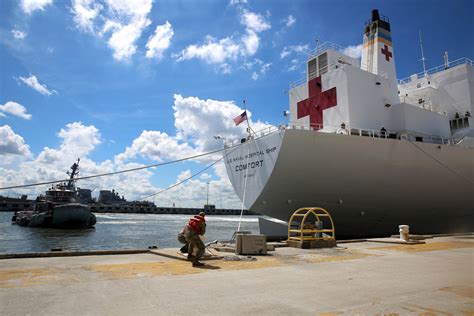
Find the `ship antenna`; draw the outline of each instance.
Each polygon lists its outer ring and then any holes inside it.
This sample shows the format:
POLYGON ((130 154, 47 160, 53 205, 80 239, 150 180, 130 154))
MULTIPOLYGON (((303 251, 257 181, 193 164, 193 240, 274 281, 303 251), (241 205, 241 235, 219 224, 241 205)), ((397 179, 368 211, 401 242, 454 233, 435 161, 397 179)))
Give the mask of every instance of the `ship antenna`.
POLYGON ((426 77, 427 71, 426 73, 426 68, 425 61, 427 60, 424 56, 423 46, 422 41, 421 30, 419 30, 419 38, 420 42, 421 54, 422 57, 420 61, 422 61, 423 67, 423 72, 426 77))

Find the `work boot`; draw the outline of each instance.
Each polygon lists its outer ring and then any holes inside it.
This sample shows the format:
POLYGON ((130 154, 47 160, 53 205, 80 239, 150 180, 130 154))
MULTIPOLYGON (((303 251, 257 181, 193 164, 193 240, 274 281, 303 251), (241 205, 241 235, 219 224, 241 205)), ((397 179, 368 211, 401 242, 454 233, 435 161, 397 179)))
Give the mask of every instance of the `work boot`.
POLYGON ((197 261, 195 262, 193 262, 192 266, 195 267, 201 267, 205 265, 204 263, 197 261))
POLYGON ((188 254, 187 259, 189 261, 194 261, 195 258, 196 257, 191 254, 188 254))

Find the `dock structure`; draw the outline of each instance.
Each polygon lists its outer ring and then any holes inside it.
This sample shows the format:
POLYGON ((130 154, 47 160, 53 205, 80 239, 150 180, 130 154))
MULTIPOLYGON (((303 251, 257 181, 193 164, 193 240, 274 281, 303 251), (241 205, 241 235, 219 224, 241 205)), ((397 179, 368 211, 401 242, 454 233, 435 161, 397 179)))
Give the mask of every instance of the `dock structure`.
POLYGON ((148 252, 112 255, 70 256, 44 258, 0 259, 0 315, 23 315, 27 314, 48 315, 186 315, 192 314, 207 315, 391 315, 472 315, 474 311, 473 273, 474 235, 433 237, 422 244, 411 245, 380 243, 381 239, 342 243, 337 248, 315 249, 278 248, 268 256, 243 257, 239 260, 225 260, 229 253, 221 253, 224 259, 206 261, 204 268, 193 268, 190 263, 177 254, 177 249, 155 249, 148 252))

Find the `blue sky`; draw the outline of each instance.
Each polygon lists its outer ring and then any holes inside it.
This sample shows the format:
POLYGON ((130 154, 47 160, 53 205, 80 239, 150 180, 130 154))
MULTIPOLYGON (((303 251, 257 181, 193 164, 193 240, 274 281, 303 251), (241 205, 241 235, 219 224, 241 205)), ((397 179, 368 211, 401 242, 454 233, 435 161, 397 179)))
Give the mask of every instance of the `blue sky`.
MULTIPOLYGON (((283 122, 282 111, 288 108, 287 84, 304 76, 305 52, 314 47, 317 39, 355 48, 361 44, 363 26, 373 8, 390 17, 398 77, 402 78, 421 71, 418 29, 422 34, 428 68, 442 64, 444 51, 448 51, 451 60, 463 57, 474 58, 474 44, 469 35, 474 31, 474 1, 302 1, 158 1, 33 0, 11 1, 0 1, 0 149, 0 186, 61 178, 74 159, 81 156, 83 175, 169 160, 215 149, 222 145, 213 139, 214 135, 238 137, 244 133, 244 126, 234 127, 232 118, 241 112, 242 99, 246 100, 254 126, 277 125, 283 122)), ((200 169, 213 159, 208 159, 117 178, 86 183, 82 185, 102 189, 115 187, 129 198, 136 198, 163 188, 200 169)), ((239 204, 227 180, 222 166, 218 167, 157 202, 161 204, 171 203, 179 196, 183 206, 202 205, 206 182, 232 206, 239 204)), ((45 189, 41 187, 33 190, 6 192, 10 194, 25 192, 34 193, 45 189)))

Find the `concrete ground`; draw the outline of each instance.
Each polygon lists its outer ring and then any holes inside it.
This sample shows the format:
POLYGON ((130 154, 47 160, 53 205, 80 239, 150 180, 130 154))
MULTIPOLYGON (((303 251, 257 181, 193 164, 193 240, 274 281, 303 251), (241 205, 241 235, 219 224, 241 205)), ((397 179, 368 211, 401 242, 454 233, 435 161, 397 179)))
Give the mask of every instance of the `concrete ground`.
POLYGON ((426 245, 403 245, 368 242, 340 244, 337 248, 305 250, 290 248, 278 248, 268 256, 256 257, 257 261, 208 260, 204 268, 192 268, 190 263, 179 258, 176 249, 156 250, 167 257, 151 253, 143 254, 15 259, 0 260, 0 315, 241 315, 454 315, 474 315, 474 267, 473 263, 474 235, 453 237, 440 237, 426 240, 426 245))

